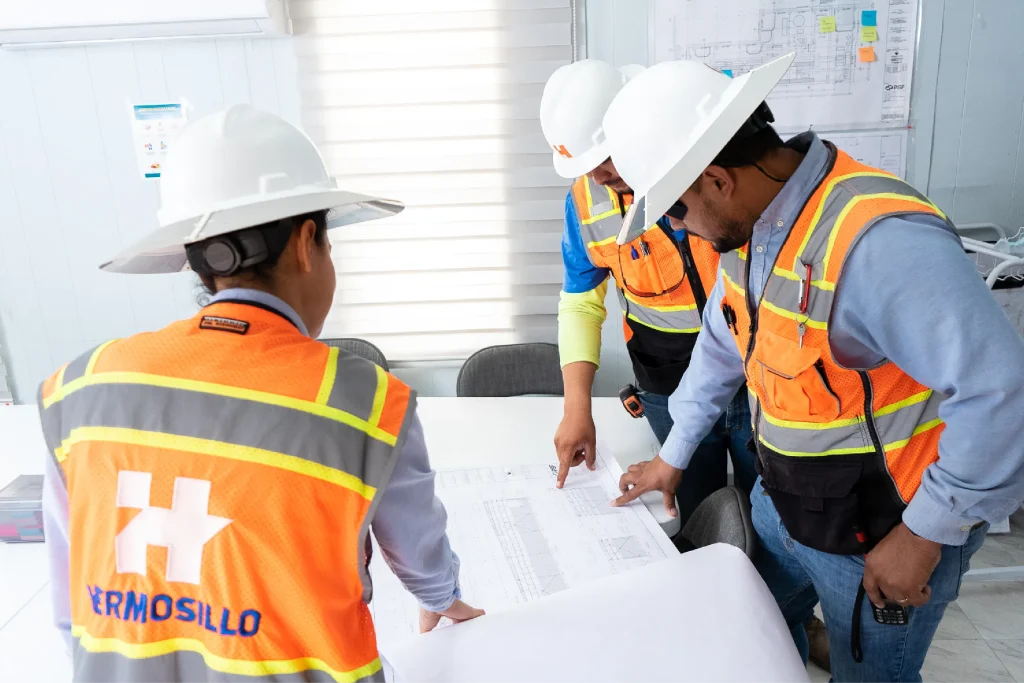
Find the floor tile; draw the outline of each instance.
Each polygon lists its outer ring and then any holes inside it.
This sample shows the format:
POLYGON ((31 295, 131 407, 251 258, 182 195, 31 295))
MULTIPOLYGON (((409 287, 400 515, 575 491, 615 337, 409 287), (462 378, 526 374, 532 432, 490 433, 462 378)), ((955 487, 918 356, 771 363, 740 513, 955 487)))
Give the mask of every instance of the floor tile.
POLYGON ((1002 682, 1013 683, 1014 679, 1000 660, 985 641, 950 640, 948 641, 933 641, 932 646, 926 658, 922 673, 923 680, 930 683, 959 683, 964 681, 981 682, 1002 682))
POLYGON ((1024 565, 1024 537, 1012 533, 1010 534, 989 535, 982 546, 971 559, 971 569, 1007 567, 1012 566, 1024 565))
POLYGON ((946 611, 935 635, 933 640, 979 640, 984 639, 962 610, 956 603, 952 603, 947 606, 946 611))
POLYGON ((1018 683, 1024 683, 1024 640, 993 640, 988 642, 990 647, 1008 671, 1018 683))
POLYGON ((44 544, 0 544, 0 619, 1 629, 39 590, 47 582, 48 568, 45 548, 44 544))
POLYGON ((71 662, 66 647, 59 634, 52 624, 52 611, 48 588, 40 591, 18 613, 0 633, 0 660, 2 664, 1 681, 69 681, 71 677, 71 662))
POLYGON ((1024 582, 984 582, 963 585, 957 603, 971 622, 985 639, 1024 639, 1024 582))

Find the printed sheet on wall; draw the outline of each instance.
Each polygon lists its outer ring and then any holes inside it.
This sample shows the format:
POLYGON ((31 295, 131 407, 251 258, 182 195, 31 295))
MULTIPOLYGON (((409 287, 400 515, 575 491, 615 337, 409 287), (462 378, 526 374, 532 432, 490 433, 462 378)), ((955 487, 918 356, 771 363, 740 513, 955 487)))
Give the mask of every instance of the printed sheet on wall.
POLYGON ((819 129, 855 129, 904 126, 908 119, 918 14, 918 0, 691 0, 655 0, 652 14, 652 62, 679 59, 699 60, 736 77, 771 59, 796 50, 797 55, 792 67, 768 100, 780 131, 793 132, 813 126, 819 129))

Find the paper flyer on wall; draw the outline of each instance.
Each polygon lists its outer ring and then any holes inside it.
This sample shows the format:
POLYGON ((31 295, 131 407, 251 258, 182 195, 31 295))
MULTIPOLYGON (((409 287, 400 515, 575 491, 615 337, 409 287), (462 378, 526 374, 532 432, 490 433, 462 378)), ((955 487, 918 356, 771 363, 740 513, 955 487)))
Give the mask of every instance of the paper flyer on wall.
POLYGON ((163 104, 137 104, 131 106, 133 142, 142 178, 159 178, 163 164, 174 139, 186 123, 186 108, 180 103, 165 103, 163 104))

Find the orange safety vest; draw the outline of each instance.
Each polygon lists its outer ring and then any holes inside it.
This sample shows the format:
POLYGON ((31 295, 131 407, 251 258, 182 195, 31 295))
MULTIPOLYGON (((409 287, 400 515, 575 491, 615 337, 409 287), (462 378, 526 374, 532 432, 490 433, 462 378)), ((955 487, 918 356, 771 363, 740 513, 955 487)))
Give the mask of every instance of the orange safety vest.
POLYGON ((883 538, 901 519, 902 512, 919 487, 925 468, 938 459, 938 441, 944 425, 937 412, 944 396, 920 384, 890 361, 871 368, 845 368, 833 356, 828 338, 834 299, 849 252, 862 236, 884 217, 924 213, 946 218, 936 206, 910 186, 890 174, 859 163, 829 144, 830 170, 805 205, 778 256, 756 311, 749 310, 747 298, 748 246, 723 255, 720 266, 725 288, 722 310, 732 325, 739 350, 744 360, 763 484, 792 538, 812 548, 839 554, 860 554, 883 538))
POLYGON ((370 613, 371 582, 367 571, 368 527, 396 460, 413 400, 412 390, 372 363, 306 337, 280 314, 241 302, 219 302, 160 331, 102 345, 62 368, 41 386, 40 409, 46 440, 64 475, 69 500, 70 584, 75 680, 214 680, 231 673, 263 681, 294 674, 305 680, 383 680, 370 613))
POLYGON ((616 239, 626 211, 632 202, 632 195, 622 195, 584 175, 574 182, 571 192, 583 243, 593 266, 610 270, 616 282, 619 301, 623 314, 624 333, 637 375, 642 387, 658 393, 668 394, 674 390, 688 362, 689 355, 701 327, 701 309, 715 282, 720 256, 708 242, 692 235, 678 242, 667 225, 650 225, 643 234, 624 245, 618 245, 616 239), (683 361, 670 366, 654 361, 653 356, 683 361))

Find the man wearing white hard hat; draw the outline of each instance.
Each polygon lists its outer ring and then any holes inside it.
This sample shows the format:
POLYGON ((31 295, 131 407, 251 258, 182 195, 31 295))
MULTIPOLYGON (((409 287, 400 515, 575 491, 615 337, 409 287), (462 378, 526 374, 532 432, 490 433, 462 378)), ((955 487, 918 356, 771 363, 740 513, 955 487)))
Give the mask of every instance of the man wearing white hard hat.
POLYGON ((102 267, 110 272, 169 273, 192 267, 213 298, 197 315, 161 330, 103 344, 61 368, 40 389, 40 413, 49 449, 43 508, 56 619, 73 652, 75 681, 305 680, 384 681, 368 604, 372 591, 369 574, 371 528, 390 567, 421 602, 420 630, 431 630, 444 614, 458 622, 483 614, 459 600, 458 561, 447 540, 445 511, 436 496, 413 391, 378 366, 315 341, 332 303, 336 282, 327 230, 398 213, 403 204, 337 189, 314 145, 294 125, 243 104, 196 121, 180 133, 164 167, 158 230, 102 267))
POLYGON ((831 644, 831 671, 835 680, 920 680, 921 665, 947 604, 956 598, 962 578, 990 523, 1004 518, 1024 500, 1024 449, 1018 425, 1024 410, 1024 345, 963 251, 954 227, 939 208, 899 178, 859 163, 810 131, 783 143, 769 124, 771 117, 764 101, 794 60, 791 53, 732 80, 698 62, 667 62, 651 68, 622 88, 603 121, 612 158, 639 198, 626 226, 674 210, 673 216, 722 252, 720 272, 689 370, 669 403, 675 425, 659 456, 622 477, 620 505, 648 490, 674 490, 698 441, 745 379, 750 391, 760 478, 752 495, 753 518, 761 546, 756 562, 806 657, 806 640, 800 625, 820 601, 831 644))
MULTIPOLYGON (((659 441, 664 441, 673 426, 666 403, 686 370, 700 327, 704 304, 716 277, 718 255, 709 243, 681 230, 673 230, 665 217, 658 216, 621 245, 615 239, 632 199, 632 190, 617 174, 600 126, 606 108, 628 79, 644 70, 638 66, 618 68, 599 60, 587 59, 559 68, 546 83, 541 102, 540 119, 545 136, 553 151, 553 164, 558 175, 576 180, 567 196, 562 251, 565 271, 559 309, 559 345, 565 390, 565 414, 554 439, 559 463, 558 486, 562 485, 571 467, 584 462, 594 465, 596 436, 590 401, 594 376, 600 360, 601 331, 606 315, 604 301, 609 281, 614 281, 623 315, 623 329, 637 384, 624 389, 621 398, 632 414, 645 416, 659 441)), ((749 493, 756 477, 752 456, 746 448, 750 421, 745 391, 739 391, 728 411, 707 431, 691 462, 690 475, 675 494, 665 493, 666 509, 684 521, 705 498, 727 484, 727 458, 732 455, 736 484, 749 493)))

